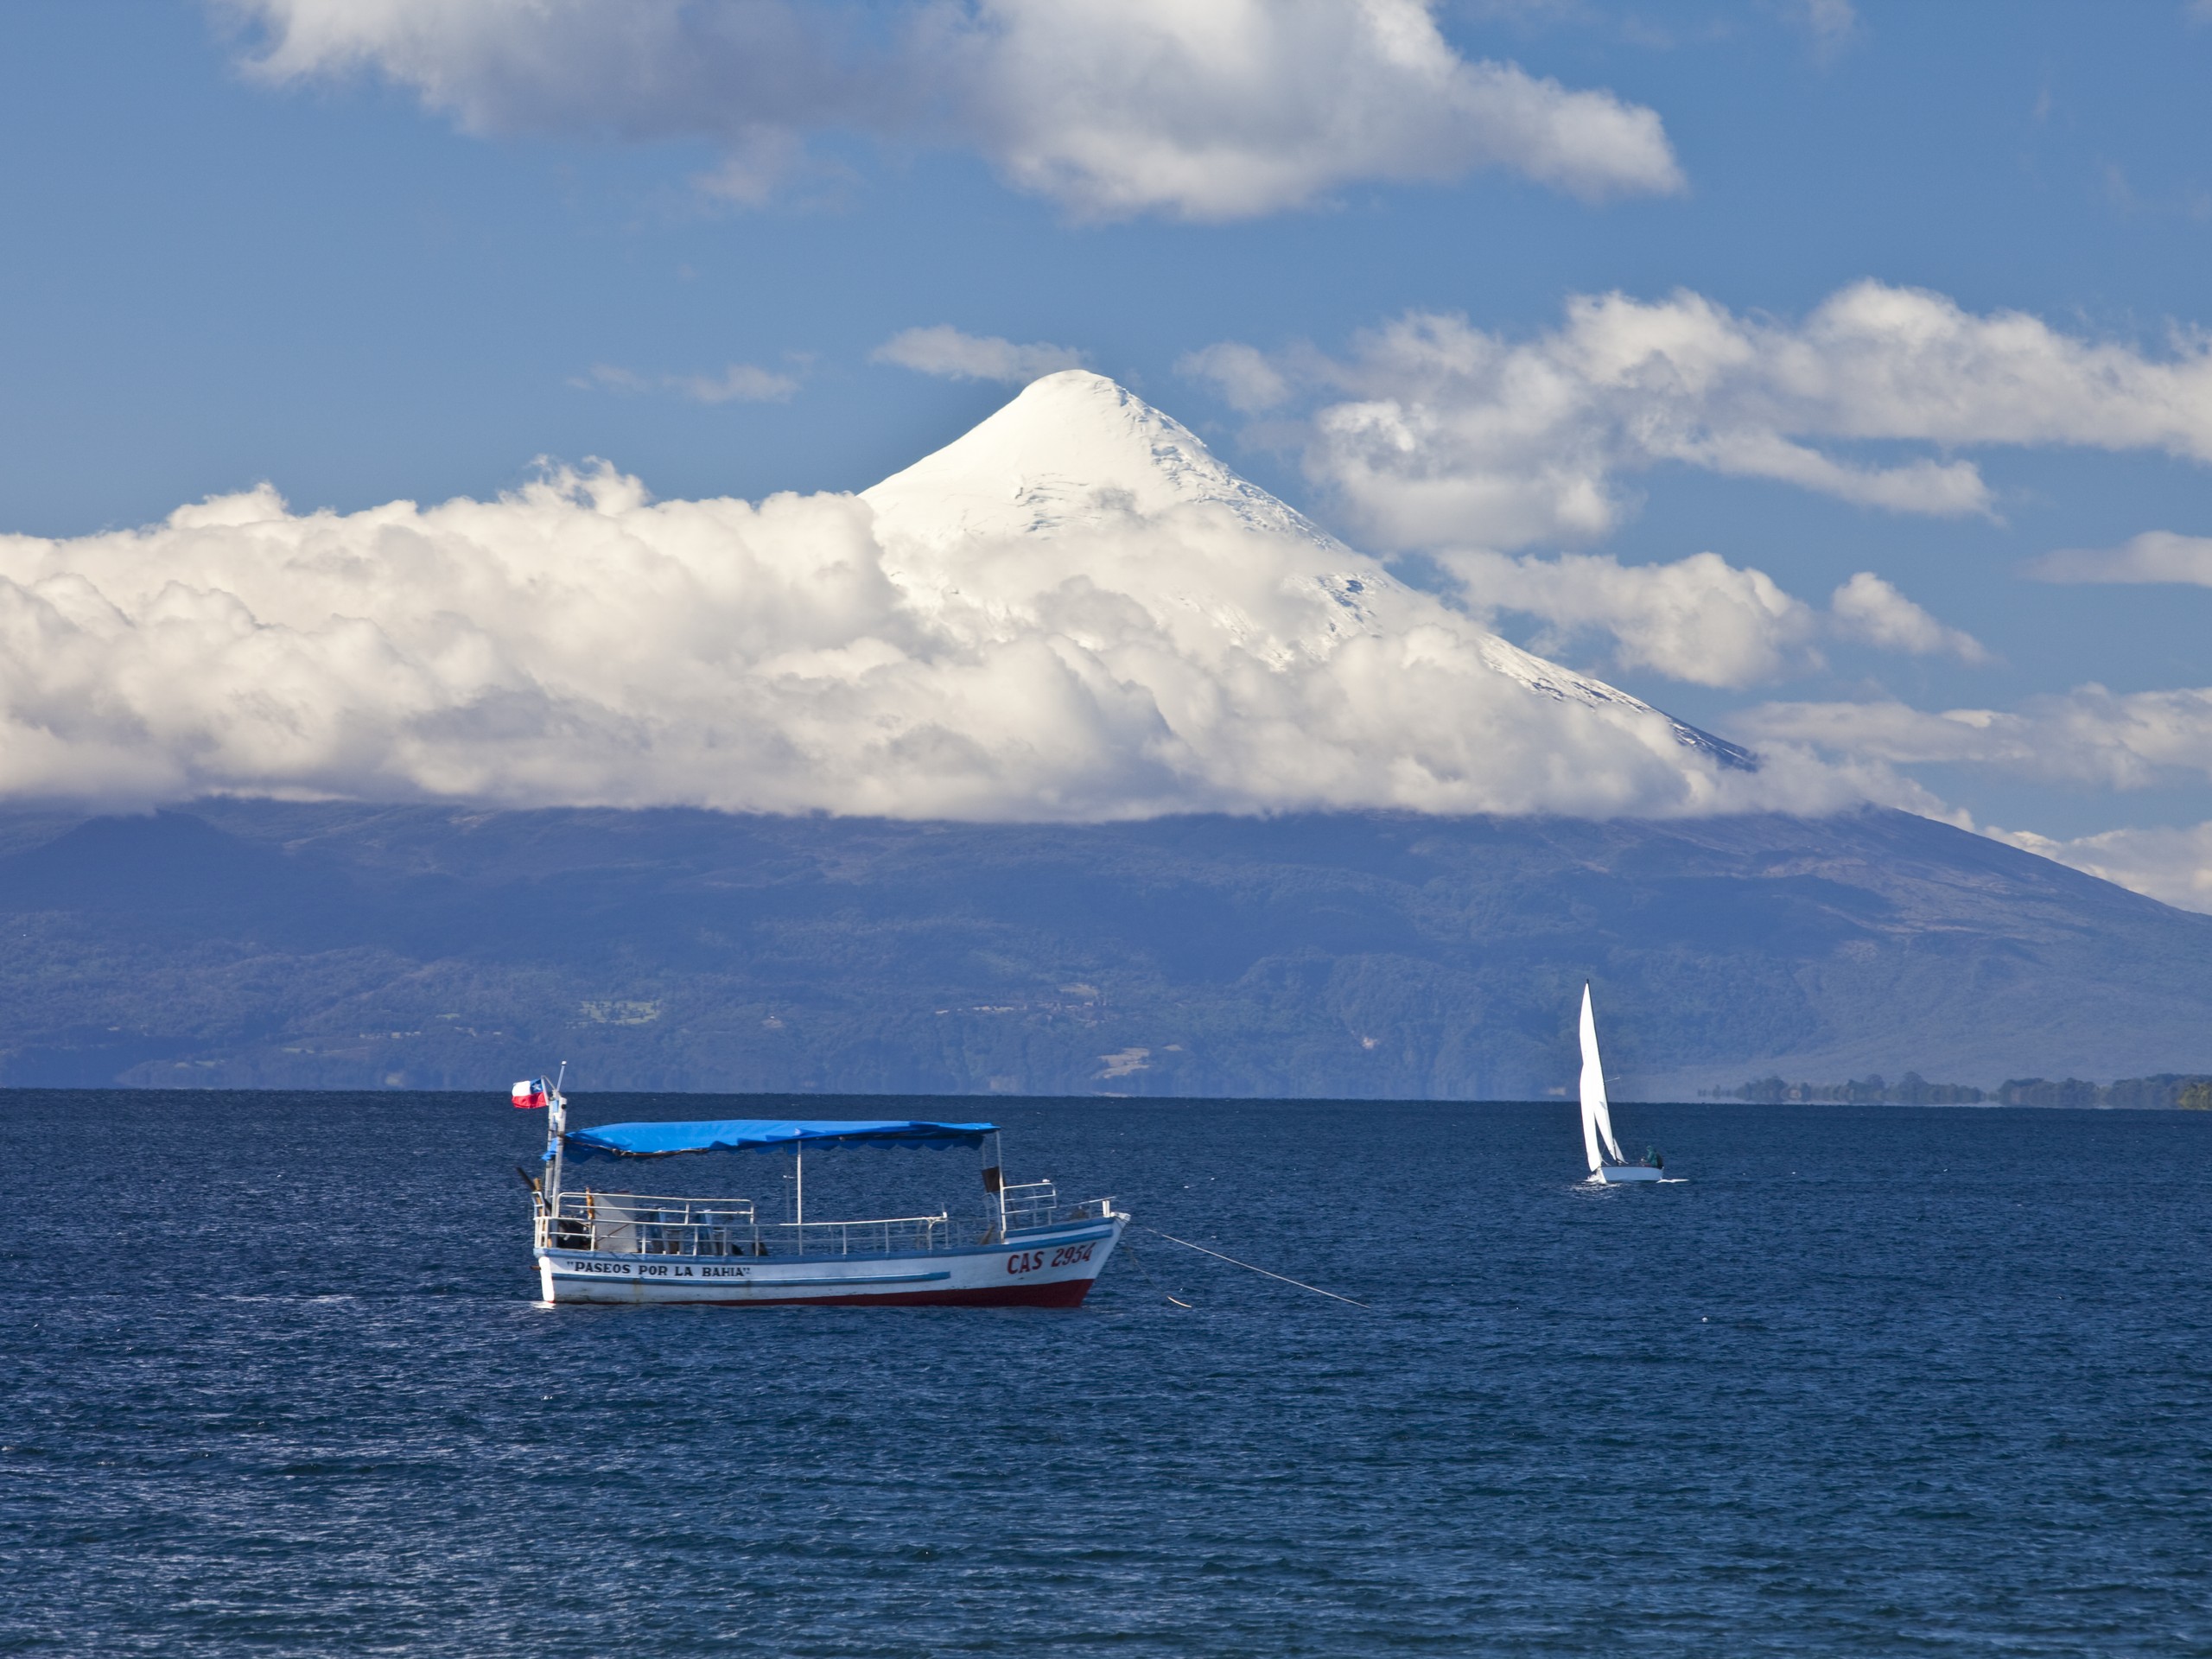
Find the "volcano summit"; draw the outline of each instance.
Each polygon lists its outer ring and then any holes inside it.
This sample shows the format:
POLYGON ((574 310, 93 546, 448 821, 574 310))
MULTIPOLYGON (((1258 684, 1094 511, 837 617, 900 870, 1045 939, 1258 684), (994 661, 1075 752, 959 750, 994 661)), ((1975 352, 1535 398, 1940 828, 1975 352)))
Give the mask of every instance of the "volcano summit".
POLYGON ((874 512, 887 572, 917 610, 978 648, 1017 638, 1050 641, 1058 660, 1103 701, 1141 701, 1145 757, 1165 770, 1164 799, 1198 789, 1215 805, 1391 804, 1428 810, 1613 810, 1624 786, 1649 810, 1694 810, 1720 798, 1729 769, 1749 769, 1744 752, 1662 714, 1629 694, 1520 650, 1398 579, 1223 465, 1192 432, 1103 376, 1071 370, 1041 378, 963 437, 861 494, 874 512))

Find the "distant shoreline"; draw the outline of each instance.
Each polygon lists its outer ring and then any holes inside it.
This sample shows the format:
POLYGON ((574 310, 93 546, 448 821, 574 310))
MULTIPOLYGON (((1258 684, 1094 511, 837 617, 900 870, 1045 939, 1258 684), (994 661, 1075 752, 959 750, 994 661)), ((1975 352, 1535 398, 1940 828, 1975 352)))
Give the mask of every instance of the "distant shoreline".
MULTIPOLYGON (((1554 1112, 1573 1106, 1573 1096, 1453 1099, 1414 1096, 1198 1096, 1110 1094, 1050 1095, 871 1092, 791 1094, 776 1092, 613 1090, 570 1092, 573 1105, 588 1110, 595 1102, 621 1111, 666 1102, 671 1114, 693 1111, 692 1103, 716 1100, 774 1103, 830 1117, 886 1101, 954 1103, 969 1112, 983 1103, 995 1103, 997 1109, 1111 1104, 1179 1108, 1269 1106, 1355 1109, 1383 1107, 1526 1108, 1554 1112)), ((144 1101, 167 1096, 199 1103, 231 1098, 309 1097, 321 1102, 448 1101, 460 1106, 512 1110, 509 1099, 498 1090, 291 1088, 212 1086, 197 1088, 120 1084, 86 1085, 0 1085, 0 1112, 13 1100, 67 1096, 116 1096, 144 1101)), ((1618 1097, 1611 1103, 1626 1108, 1873 1107, 1915 1109, 2188 1112, 2202 1109, 2142 1101, 2087 1104, 1997 1099, 1986 1095, 1978 1101, 1910 1102, 1866 1100, 1747 1101, 1723 1093, 1694 1099, 1618 1097)))

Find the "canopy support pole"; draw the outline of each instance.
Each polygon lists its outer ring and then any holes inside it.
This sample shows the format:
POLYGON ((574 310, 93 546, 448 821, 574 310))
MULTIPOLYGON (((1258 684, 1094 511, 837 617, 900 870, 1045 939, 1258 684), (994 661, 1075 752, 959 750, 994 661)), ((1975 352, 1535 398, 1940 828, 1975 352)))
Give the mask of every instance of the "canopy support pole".
POLYGON ((985 1166, 982 1173, 983 1182, 995 1209, 996 1238, 1002 1243, 1006 1234, 1006 1213, 1003 1170, 999 1133, 994 1129, 981 1150, 985 1166))

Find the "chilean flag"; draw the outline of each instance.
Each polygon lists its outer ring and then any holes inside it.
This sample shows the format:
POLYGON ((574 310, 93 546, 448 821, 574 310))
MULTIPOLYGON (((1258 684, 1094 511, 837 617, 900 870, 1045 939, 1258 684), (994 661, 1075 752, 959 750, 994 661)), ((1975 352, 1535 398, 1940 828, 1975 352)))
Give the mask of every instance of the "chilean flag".
POLYGON ((550 1105, 550 1091, 546 1081, 542 1078, 518 1081, 512 1086, 512 1103, 515 1108, 522 1109, 544 1109, 550 1105))

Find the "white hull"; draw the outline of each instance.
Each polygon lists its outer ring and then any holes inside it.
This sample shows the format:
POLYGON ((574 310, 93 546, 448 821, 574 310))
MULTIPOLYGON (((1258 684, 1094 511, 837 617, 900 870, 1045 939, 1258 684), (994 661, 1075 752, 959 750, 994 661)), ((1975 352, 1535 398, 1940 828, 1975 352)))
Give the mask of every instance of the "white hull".
POLYGON ((1592 1182, 1611 1185, 1662 1181, 1664 1178, 1663 1170, 1649 1166, 1623 1166, 1604 1165, 1589 1178, 1592 1182))
POLYGON ((766 1304, 874 1304, 1071 1306, 1080 1303, 1116 1246, 1128 1217, 1119 1215, 1016 1232, 1003 1243, 893 1254, 761 1256, 657 1255, 540 1249, 536 1251, 544 1300, 554 1303, 762 1305, 766 1304))

